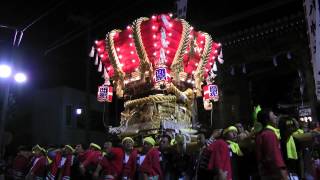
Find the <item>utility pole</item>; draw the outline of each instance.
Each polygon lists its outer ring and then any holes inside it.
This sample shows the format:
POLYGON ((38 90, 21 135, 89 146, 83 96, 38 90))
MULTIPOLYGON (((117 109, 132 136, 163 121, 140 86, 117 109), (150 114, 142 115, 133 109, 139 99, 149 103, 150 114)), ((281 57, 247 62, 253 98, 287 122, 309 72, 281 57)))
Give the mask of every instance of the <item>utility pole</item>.
MULTIPOLYGON (((91 60, 89 56, 85 59, 86 61, 86 94, 85 111, 85 136, 86 142, 89 142, 90 138, 89 136, 90 130, 90 111, 91 107, 90 98, 90 60, 91 60)), ((91 22, 88 22, 88 26, 87 43, 87 52, 90 52, 91 46, 91 41, 92 43, 91 36, 91 22)))
POLYGON ((5 132, 5 124, 7 113, 8 102, 10 90, 10 81, 9 81, 5 83, 4 94, 2 107, 0 123, 0 152, 0 158, 2 158, 4 154, 5 142, 4 136, 5 132))
MULTIPOLYGON (((3 99, 1 112, 0 127, 0 158, 2 158, 4 154, 5 146, 5 128, 7 116, 8 107, 8 103, 10 91, 11 81, 10 79, 7 79, 5 83, 4 81, 4 94, 3 99)), ((19 46, 15 44, 15 38, 14 41, 12 48, 11 46, 10 56, 7 63, 8 63, 9 66, 13 67, 13 62, 15 51, 16 45, 17 47, 19 46)))

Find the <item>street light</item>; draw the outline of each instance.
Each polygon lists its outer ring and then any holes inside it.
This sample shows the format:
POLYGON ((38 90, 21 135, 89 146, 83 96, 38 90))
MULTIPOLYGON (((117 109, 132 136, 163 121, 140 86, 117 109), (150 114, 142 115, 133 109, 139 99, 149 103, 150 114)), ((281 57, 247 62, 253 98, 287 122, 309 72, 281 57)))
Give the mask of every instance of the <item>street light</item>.
MULTIPOLYGON (((8 78, 10 77, 12 73, 12 69, 9 65, 3 64, 1 64, 0 67, 0 78, 8 78)), ((15 81, 18 83, 25 83, 27 81, 27 77, 25 73, 21 72, 17 72, 14 76, 15 81)))
POLYGON ((11 76, 11 73, 12 71, 10 66, 2 64, 1 66, 0 64, 0 78, 7 78, 11 76))
MULTIPOLYGON (((5 85, 4 92, 1 115, 0 122, 0 158, 2 158, 3 154, 3 150, 4 140, 3 138, 6 115, 6 114, 8 103, 10 89, 10 85, 11 83, 9 80, 5 85)), ((0 78, 6 79, 10 78, 12 73, 12 69, 9 65, 1 64, 0 65, 0 78)), ((27 81, 27 77, 24 73, 18 72, 14 75, 14 78, 17 83, 23 83, 27 81)))

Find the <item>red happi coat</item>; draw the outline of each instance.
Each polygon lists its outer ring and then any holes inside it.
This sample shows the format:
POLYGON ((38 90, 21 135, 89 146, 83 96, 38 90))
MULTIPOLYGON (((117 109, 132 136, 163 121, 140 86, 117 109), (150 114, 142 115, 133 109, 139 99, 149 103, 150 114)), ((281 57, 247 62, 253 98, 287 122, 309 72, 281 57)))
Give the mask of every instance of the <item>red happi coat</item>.
POLYGON ((100 158, 102 154, 100 151, 88 150, 85 155, 84 161, 82 163, 85 168, 90 165, 97 166, 100 160, 100 158))
POLYGON ((84 162, 86 158, 88 153, 87 152, 89 151, 84 151, 86 152, 82 152, 77 155, 78 160, 81 164, 82 163, 84 162))
POLYGON ((36 177, 44 177, 46 176, 45 172, 46 173, 47 160, 46 156, 38 156, 40 157, 35 157, 34 162, 33 160, 33 164, 30 170, 31 173, 36 177))
POLYGON ((129 157, 129 159, 127 163, 125 164, 124 165, 123 173, 123 177, 127 177, 129 179, 133 180, 135 179, 135 175, 137 168, 137 160, 138 150, 134 149, 133 149, 129 157))
POLYGON ((50 170, 47 176, 47 180, 54 180, 58 177, 62 176, 62 180, 66 179, 70 179, 71 172, 71 168, 73 161, 73 156, 72 154, 68 155, 65 156, 67 157, 63 157, 62 154, 61 152, 57 152, 55 158, 52 163, 50 167, 50 170), (61 165, 62 161, 63 158, 66 158, 64 163, 62 164, 61 165), (59 169, 61 169, 60 173, 58 174, 59 169))
POLYGON ((22 155, 17 155, 14 160, 13 163, 13 174, 14 178, 19 179, 23 179, 23 177, 27 174, 28 170, 29 160, 28 158, 22 155))
POLYGON ((111 155, 108 159, 107 155, 101 159, 100 163, 99 163, 102 168, 104 176, 111 175, 115 178, 113 179, 118 179, 120 178, 122 173, 123 168, 124 150, 123 152, 122 148, 112 147, 114 148, 111 148, 112 157, 111 155))
POLYGON ((272 130, 268 129, 265 129, 256 135, 256 139, 255 143, 256 147, 256 152, 257 160, 259 164, 259 167, 260 175, 265 176, 277 176, 279 173, 280 169, 284 169, 286 166, 282 157, 280 146, 280 143, 276 135, 272 130))
POLYGON ((50 171, 48 172, 47 179, 50 180, 54 180, 57 175, 59 168, 59 166, 61 162, 62 156, 61 152, 56 152, 55 158, 54 159, 50 167, 50 171))
POLYGON ((147 153, 145 156, 145 158, 141 165, 138 169, 139 172, 142 173, 146 174, 149 176, 159 176, 159 179, 162 179, 162 173, 160 163, 160 154, 159 150, 155 148, 151 148, 147 153))
POLYGON ((225 172, 227 172, 227 180, 232 180, 232 171, 231 166, 230 151, 228 145, 224 140, 220 139, 212 143, 208 148, 210 155, 208 166, 209 171, 210 170, 219 169, 225 172))
POLYGON ((72 154, 68 154, 66 157, 66 161, 63 167, 62 174, 62 180, 69 180, 71 175, 71 166, 73 165, 73 161, 74 157, 72 154))

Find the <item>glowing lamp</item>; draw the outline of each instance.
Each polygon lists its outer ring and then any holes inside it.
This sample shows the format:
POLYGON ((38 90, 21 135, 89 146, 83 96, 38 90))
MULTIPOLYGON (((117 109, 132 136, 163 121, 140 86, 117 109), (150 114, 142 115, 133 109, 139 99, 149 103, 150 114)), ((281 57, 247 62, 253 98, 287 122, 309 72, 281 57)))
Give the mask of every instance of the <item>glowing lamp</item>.
POLYGON ((12 71, 10 66, 6 65, 0 65, 0 78, 6 78, 10 77, 12 71))
POLYGON ((102 84, 104 85, 98 87, 97 100, 100 102, 112 102, 113 91, 113 87, 111 86, 109 86, 105 84, 102 84))
POLYGON ((218 101, 219 97, 218 88, 218 86, 213 84, 210 84, 203 87, 203 94, 204 100, 209 100, 218 101))
POLYGON ((82 109, 81 108, 77 108, 76 110, 76 114, 79 115, 83 114, 82 113, 82 109))
POLYGON ((23 73, 17 73, 14 77, 15 81, 18 83, 25 83, 27 80, 27 76, 23 73))

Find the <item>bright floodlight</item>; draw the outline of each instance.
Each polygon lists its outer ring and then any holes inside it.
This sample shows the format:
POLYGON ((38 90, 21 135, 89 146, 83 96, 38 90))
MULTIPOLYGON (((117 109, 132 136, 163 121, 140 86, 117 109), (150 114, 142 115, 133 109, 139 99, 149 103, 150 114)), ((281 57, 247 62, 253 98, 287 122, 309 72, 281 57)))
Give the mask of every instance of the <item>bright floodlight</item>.
POLYGON ((12 71, 11 70, 10 66, 6 65, 0 65, 0 78, 8 78, 11 74, 12 71))
POLYGON ((23 83, 27 81, 27 78, 25 74, 23 73, 19 73, 15 74, 14 78, 16 82, 21 83, 23 83))
POLYGON ((82 113, 82 109, 81 108, 77 108, 76 110, 76 114, 79 115, 83 114, 82 113))

